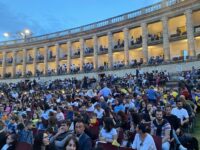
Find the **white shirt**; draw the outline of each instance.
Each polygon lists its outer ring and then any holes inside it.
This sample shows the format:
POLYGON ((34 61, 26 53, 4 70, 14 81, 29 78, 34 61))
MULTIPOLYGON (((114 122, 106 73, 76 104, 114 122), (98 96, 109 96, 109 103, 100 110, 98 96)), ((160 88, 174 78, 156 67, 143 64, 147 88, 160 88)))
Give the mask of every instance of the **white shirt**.
POLYGON ((104 111, 101 107, 100 110, 95 109, 94 112, 96 114, 98 119, 101 119, 103 116, 104 111))
POLYGON ((137 134, 136 133, 135 138, 131 147, 134 149, 141 150, 157 150, 157 149, 154 142, 153 137, 149 134, 148 133, 144 140, 143 142, 142 142, 139 134, 137 134))
POLYGON ((100 132, 100 136, 102 137, 107 141, 112 141, 113 140, 113 136, 117 135, 117 130, 114 128, 112 128, 110 132, 107 132, 103 127, 100 132))
POLYGON ((89 109, 88 107, 86 111, 90 112, 94 112, 95 109, 93 104, 91 107, 90 105, 89 109))
POLYGON ((112 104, 113 103, 115 99, 112 97, 106 101, 108 102, 106 103, 111 103, 112 104))
POLYGON ((2 148, 1 150, 7 150, 9 147, 8 143, 7 145, 6 143, 2 148))
POLYGON ((179 109, 177 108, 173 108, 171 113, 176 116, 181 120, 181 122, 185 119, 189 118, 189 116, 187 110, 183 108, 179 109))
POLYGON ((57 113, 56 116, 57 121, 61 121, 65 119, 64 115, 61 111, 60 113, 57 113))

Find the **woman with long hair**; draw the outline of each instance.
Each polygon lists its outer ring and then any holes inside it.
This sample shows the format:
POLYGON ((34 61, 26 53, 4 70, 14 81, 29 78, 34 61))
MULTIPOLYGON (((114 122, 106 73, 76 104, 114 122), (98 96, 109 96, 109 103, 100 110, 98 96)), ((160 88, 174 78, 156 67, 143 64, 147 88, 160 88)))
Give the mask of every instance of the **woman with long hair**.
POLYGON ((132 146, 133 149, 142 150, 157 150, 157 149, 154 142, 153 137, 149 134, 148 134, 146 129, 146 125, 142 123, 140 123, 136 128, 137 133, 134 139, 132 146))
POLYGON ((130 128, 130 124, 129 124, 127 115, 122 111, 119 111, 117 114, 117 118, 118 118, 117 122, 116 127, 119 127, 125 130, 129 130, 130 128))
POLYGON ((55 148, 49 145, 50 144, 49 137, 47 133, 39 133, 35 138, 33 146, 33 150, 52 150, 55 148))
POLYGON ((15 150, 17 143, 17 135, 15 134, 12 134, 8 135, 8 136, 6 140, 6 144, 3 146, 1 150, 15 150))
POLYGON ((101 129, 99 137, 100 141, 110 142, 112 143, 115 139, 116 141, 118 137, 117 130, 114 128, 113 119, 108 117, 106 118, 104 118, 103 123, 103 128, 101 129))
POLYGON ((70 136, 67 140, 65 144, 65 150, 78 150, 78 141, 75 136, 70 136))

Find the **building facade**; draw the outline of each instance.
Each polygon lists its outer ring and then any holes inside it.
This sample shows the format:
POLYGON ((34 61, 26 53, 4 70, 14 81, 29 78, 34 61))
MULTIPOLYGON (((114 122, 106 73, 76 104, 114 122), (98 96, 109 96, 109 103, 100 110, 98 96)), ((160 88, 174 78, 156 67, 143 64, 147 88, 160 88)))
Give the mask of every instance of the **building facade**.
POLYGON ((0 72, 1 78, 9 78, 39 76, 46 76, 85 72, 105 71, 115 69, 135 67, 139 65, 161 65, 167 63, 175 63, 181 61, 198 61, 200 57, 200 0, 164 0, 151 6, 98 22, 72 29, 47 35, 40 36, 22 40, 9 41, 0 43, 0 72))

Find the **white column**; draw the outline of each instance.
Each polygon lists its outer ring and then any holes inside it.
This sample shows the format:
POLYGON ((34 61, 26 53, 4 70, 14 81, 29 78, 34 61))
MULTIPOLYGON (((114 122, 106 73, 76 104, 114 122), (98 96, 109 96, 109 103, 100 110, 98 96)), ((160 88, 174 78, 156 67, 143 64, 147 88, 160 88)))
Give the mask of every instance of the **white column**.
POLYGON ((142 30, 142 47, 144 58, 144 62, 148 62, 148 41, 147 37, 148 35, 148 31, 146 22, 144 22, 141 24, 142 30))
POLYGON ((4 78, 6 71, 6 53, 7 52, 3 51, 3 55, 2 68, 3 69, 2 72, 2 78, 4 78))
POLYGON ((57 42, 55 45, 56 49, 56 60, 55 58, 56 64, 56 69, 55 67, 56 71, 56 74, 58 74, 57 70, 58 72, 59 62, 60 57, 59 59, 60 55, 60 46, 57 42))
POLYGON ((193 10, 189 9, 185 11, 186 21, 187 34, 188 44, 188 48, 189 56, 193 57, 196 56, 195 45, 194 35, 194 31, 192 17, 192 11, 193 10))
POLYGON ((67 58, 67 72, 70 73, 71 61, 71 52, 72 54, 71 50, 72 52, 71 45, 71 41, 68 41, 67 44, 68 53, 67 58))
POLYGON ((162 17, 163 32, 163 42, 164 56, 165 61, 169 61, 170 59, 170 50, 169 35, 168 20, 169 19, 165 16, 162 17))
POLYGON ((16 51, 13 51, 13 56, 12 69, 12 77, 15 77, 16 73, 16 51))
POLYGON ((22 76, 25 76, 26 74, 26 64, 27 50, 25 49, 23 49, 23 65, 22 76))
POLYGON ((129 37, 128 39, 129 35, 128 28, 124 28, 123 30, 124 36, 124 56, 125 66, 128 66, 129 64, 129 37))
POLYGON ((94 35, 93 38, 93 42, 94 46, 93 44, 94 51, 93 58, 94 69, 97 70, 98 70, 98 39, 96 35, 94 35))
POLYGON ((113 67, 113 60, 112 47, 112 33, 110 32, 109 31, 107 35, 108 37, 108 65, 109 69, 112 69, 113 67))
POLYGON ((48 69, 48 47, 46 44, 44 47, 44 75, 47 75, 48 69))
POLYGON ((83 71, 84 55, 83 56, 84 51, 84 40, 82 37, 80 40, 80 71, 83 71))
POLYGON ((33 49, 33 69, 34 67, 33 71, 33 75, 36 76, 37 62, 37 48, 35 46, 33 49))

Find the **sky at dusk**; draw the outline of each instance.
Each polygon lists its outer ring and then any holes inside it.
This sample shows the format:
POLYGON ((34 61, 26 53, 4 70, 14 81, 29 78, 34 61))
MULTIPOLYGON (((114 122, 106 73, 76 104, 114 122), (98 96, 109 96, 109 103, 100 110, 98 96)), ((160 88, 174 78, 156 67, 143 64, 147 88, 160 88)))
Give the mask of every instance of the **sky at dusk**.
POLYGON ((50 33, 63 30, 72 28, 102 20, 122 14, 128 12, 139 9, 146 6, 147 6, 158 2, 162 0, 0 0, 0 41, 8 40, 3 37, 3 32, 8 32, 13 33, 13 38, 16 33, 21 31, 26 28, 32 31, 34 36, 50 33))

